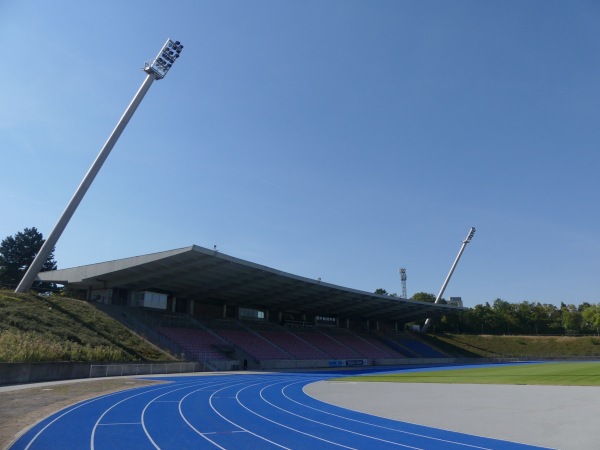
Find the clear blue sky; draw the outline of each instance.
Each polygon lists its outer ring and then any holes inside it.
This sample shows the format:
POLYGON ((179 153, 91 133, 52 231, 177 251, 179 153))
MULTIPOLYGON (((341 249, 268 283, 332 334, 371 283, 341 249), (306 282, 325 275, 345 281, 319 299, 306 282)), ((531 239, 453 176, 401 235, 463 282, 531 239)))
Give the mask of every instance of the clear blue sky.
POLYGON ((600 3, 596 1, 355 1, 351 0, 253 1, 53 1, 3 0, 0 5, 2 71, 0 87, 0 239, 35 225, 46 237, 145 77, 142 63, 154 57, 168 36, 184 44, 182 55, 165 79, 154 83, 59 241, 55 253, 59 269, 188 246, 195 244, 291 273, 365 291, 381 288, 401 294, 399 267, 407 268, 409 296, 419 291, 437 293, 471 225, 477 228, 444 295, 462 297, 467 307, 499 298, 512 302, 570 303, 599 302, 600 246, 600 3))

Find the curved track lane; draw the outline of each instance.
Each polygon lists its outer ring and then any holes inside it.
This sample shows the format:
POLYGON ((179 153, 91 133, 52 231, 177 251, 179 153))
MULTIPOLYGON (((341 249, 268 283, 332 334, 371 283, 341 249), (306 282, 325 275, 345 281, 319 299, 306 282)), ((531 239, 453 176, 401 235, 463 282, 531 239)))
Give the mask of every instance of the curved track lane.
POLYGON ((319 401, 305 394, 302 387, 313 382, 331 378, 340 374, 303 373, 299 374, 247 374, 160 378, 168 384, 134 389, 102 396, 69 407, 35 425, 10 447, 11 450, 105 449, 162 449, 166 450, 197 449, 419 449, 435 450, 514 449, 520 450, 541 448, 521 444, 458 433, 377 417, 345 409, 319 401))

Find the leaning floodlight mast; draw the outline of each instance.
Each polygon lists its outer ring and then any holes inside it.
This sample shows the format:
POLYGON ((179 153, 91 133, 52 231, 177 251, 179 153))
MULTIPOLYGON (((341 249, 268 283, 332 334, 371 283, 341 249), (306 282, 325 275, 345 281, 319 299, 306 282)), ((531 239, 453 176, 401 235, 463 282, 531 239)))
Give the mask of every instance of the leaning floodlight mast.
MULTIPOLYGON (((435 300, 435 304, 439 303, 441 299, 447 285, 456 267, 467 244, 471 242, 476 230, 475 227, 471 227, 467 236, 462 242, 462 244, 457 256, 456 257, 438 295, 435 300)), ((428 329, 431 323, 431 318, 427 318, 421 331, 421 332, 425 333, 428 329)))
POLYGON ((90 168, 64 211, 17 287, 15 292, 25 292, 30 289, 45 261, 57 242, 94 179, 134 113, 152 84, 154 80, 159 80, 165 77, 167 73, 179 56, 183 48, 180 42, 168 39, 154 60, 145 63, 144 72, 148 75, 136 94, 90 168))

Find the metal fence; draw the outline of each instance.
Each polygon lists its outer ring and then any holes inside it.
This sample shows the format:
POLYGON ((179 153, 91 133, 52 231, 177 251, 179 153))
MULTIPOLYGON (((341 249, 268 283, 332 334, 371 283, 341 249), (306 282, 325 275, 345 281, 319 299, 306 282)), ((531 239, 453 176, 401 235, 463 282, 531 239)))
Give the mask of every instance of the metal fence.
POLYGON ((122 364, 90 365, 90 378, 99 377, 131 376, 165 374, 186 373, 204 371, 203 365, 197 362, 178 362, 176 363, 162 363, 140 364, 122 364))

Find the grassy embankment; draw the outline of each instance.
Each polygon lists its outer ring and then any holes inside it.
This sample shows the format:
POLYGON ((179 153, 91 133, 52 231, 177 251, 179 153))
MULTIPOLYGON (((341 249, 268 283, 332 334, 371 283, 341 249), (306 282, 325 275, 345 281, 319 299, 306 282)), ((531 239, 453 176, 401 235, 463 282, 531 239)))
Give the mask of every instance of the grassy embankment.
POLYGON ((428 335, 424 340, 452 356, 475 357, 519 357, 528 358, 571 357, 600 357, 600 337, 592 336, 505 336, 483 335, 458 335, 445 334, 441 335, 428 335))
POLYGON ((115 320, 83 301, 59 297, 44 297, 31 294, 17 294, 11 291, 0 290, 0 362, 27 362, 72 361, 92 362, 97 361, 168 361, 174 358, 135 334, 115 320))

